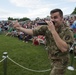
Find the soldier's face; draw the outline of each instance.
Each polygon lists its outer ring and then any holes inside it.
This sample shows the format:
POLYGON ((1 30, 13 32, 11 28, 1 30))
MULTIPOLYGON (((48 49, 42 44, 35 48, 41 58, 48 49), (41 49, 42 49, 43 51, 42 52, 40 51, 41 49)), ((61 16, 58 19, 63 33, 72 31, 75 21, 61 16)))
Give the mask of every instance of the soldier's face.
POLYGON ((59 12, 57 12, 52 14, 51 15, 51 20, 55 22, 55 26, 57 26, 61 25, 62 21, 63 18, 60 16, 59 12))

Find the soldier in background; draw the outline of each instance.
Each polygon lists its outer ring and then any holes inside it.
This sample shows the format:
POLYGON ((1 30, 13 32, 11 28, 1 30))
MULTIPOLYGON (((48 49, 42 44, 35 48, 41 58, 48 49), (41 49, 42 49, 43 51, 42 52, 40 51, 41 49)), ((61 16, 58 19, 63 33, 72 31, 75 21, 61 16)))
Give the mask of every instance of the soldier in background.
POLYGON ((21 27, 17 21, 14 23, 14 28, 24 32, 30 35, 35 35, 33 36, 41 35, 45 36, 46 40, 46 47, 47 45, 49 59, 51 59, 51 68, 52 66, 50 75, 64 75, 68 64, 69 58, 68 54, 69 54, 70 43, 73 43, 74 39, 73 38, 73 34, 69 27, 63 23, 63 13, 61 9, 53 9, 50 13, 51 17, 50 21, 46 21, 46 23, 49 25, 45 25, 41 26, 43 25, 36 27, 38 28, 30 29, 26 29, 21 27), (54 21, 54 25, 53 23, 54 21))

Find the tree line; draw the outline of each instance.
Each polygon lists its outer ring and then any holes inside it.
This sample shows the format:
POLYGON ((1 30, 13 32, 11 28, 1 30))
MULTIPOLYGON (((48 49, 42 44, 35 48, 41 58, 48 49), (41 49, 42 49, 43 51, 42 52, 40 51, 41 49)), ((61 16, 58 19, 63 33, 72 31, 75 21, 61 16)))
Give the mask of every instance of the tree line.
MULTIPOLYGON (((14 20, 23 21, 30 20, 30 18, 25 17, 18 19, 20 18, 16 18, 8 17, 8 20, 14 20)), ((71 14, 76 14, 76 6, 75 8, 71 14)))

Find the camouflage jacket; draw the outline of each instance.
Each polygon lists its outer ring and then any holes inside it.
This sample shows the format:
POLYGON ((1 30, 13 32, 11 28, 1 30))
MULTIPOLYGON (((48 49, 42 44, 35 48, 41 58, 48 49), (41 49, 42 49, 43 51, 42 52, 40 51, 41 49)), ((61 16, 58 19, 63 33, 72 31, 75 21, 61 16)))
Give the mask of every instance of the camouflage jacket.
MULTIPOLYGON (((59 59, 68 54, 69 50, 66 52, 61 52, 61 50, 59 50, 59 48, 57 46, 51 33, 48 29, 47 26, 40 26, 38 27, 34 29, 33 28, 33 33, 35 36, 40 35, 44 35, 46 39, 46 44, 48 51, 48 53, 51 59, 59 59)), ((62 40, 64 40, 68 45, 69 47, 71 43, 72 44, 74 41, 73 34, 71 30, 68 28, 70 27, 68 27, 63 24, 64 25, 62 25, 56 30, 62 40)))

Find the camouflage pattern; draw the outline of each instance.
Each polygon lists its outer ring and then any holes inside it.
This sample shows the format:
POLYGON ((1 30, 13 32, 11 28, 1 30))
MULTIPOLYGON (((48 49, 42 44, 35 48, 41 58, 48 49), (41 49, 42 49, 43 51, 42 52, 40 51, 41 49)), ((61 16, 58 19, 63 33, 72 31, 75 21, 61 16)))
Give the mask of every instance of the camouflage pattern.
POLYGON ((68 57, 66 55, 65 58, 61 59, 56 59, 58 60, 54 59, 56 60, 52 60, 51 65, 51 71, 50 75, 65 75, 63 74, 67 71, 66 70, 68 63, 68 57))
POLYGON ((40 26, 37 28, 33 30, 33 32, 35 36, 40 35, 44 35, 46 39, 46 44, 48 51, 49 58, 52 60, 51 63, 52 67, 51 74, 49 75, 64 75, 65 71, 66 68, 68 63, 69 57, 68 56, 70 44, 72 44, 74 42, 73 33, 69 28, 68 26, 67 28, 67 26, 63 24, 64 25, 62 25, 57 29, 56 30, 62 40, 63 39, 68 45, 68 51, 63 53, 64 52, 60 52, 62 51, 57 48, 59 47, 57 47, 53 37, 50 31, 48 30, 47 26, 40 26))

